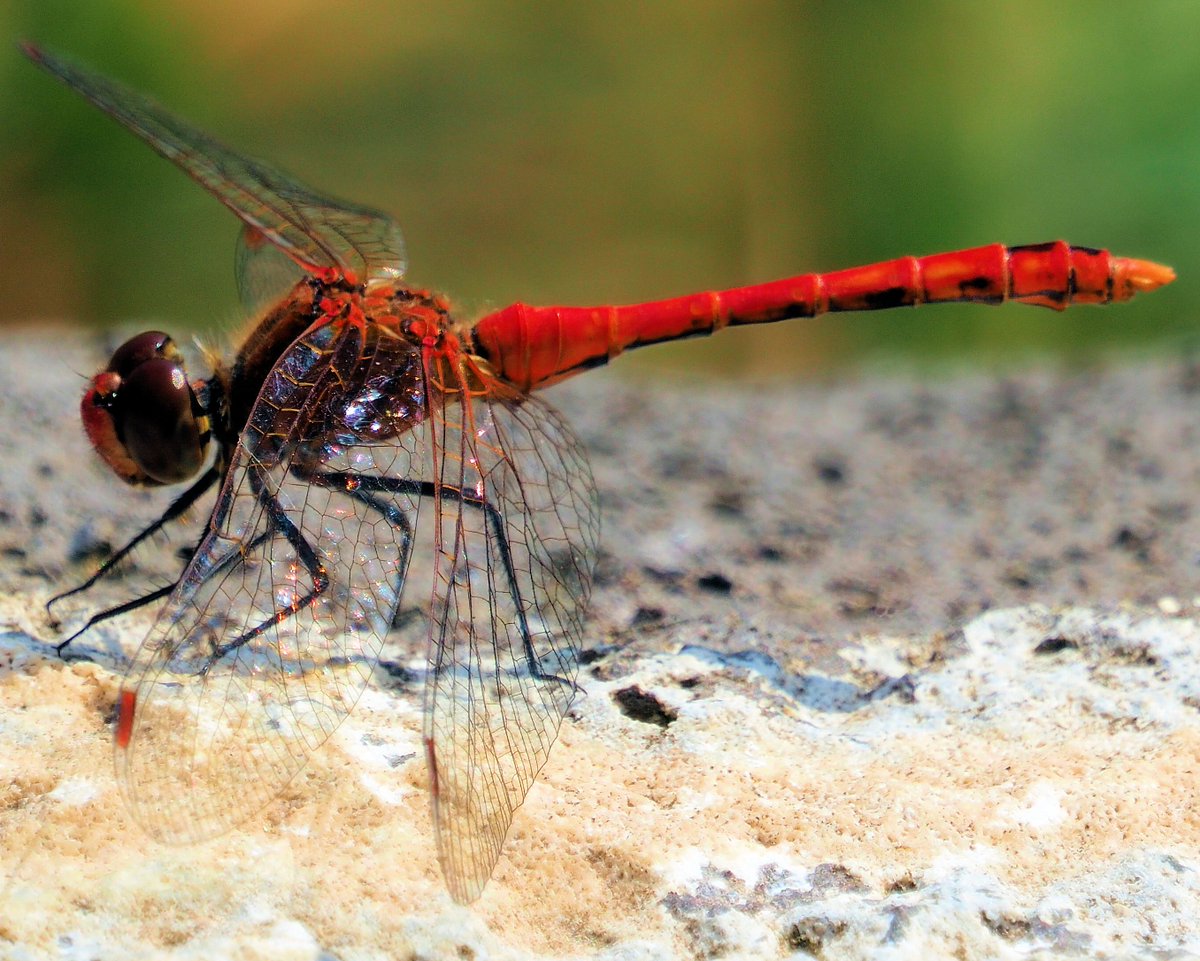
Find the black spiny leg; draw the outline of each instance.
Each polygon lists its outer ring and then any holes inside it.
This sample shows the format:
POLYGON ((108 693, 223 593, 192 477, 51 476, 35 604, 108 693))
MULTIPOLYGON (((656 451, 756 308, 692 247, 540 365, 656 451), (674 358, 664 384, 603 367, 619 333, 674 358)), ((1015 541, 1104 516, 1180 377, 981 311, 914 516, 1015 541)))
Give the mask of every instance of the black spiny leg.
POLYGON ((204 673, 218 660, 281 623, 322 595, 329 588, 330 578, 313 548, 283 510, 275 496, 266 486, 262 469, 251 465, 247 469, 252 489, 267 513, 269 521, 268 531, 256 538, 251 547, 261 543, 268 534, 279 533, 283 535, 312 579, 313 586, 310 591, 248 631, 227 643, 214 646, 209 663, 200 673, 204 673))
MULTIPOLYGON (((441 496, 483 511, 495 538, 502 565, 511 590, 525 657, 532 677, 542 681, 554 681, 574 688, 575 684, 568 679, 543 671, 533 646, 532 635, 526 615, 526 606, 521 594, 511 550, 500 512, 484 498, 444 484, 441 488, 441 496)), ((324 475, 331 485, 356 485, 358 489, 433 498, 437 487, 432 482, 334 472, 324 475)))
POLYGON ((55 651, 61 658, 65 649, 77 639, 96 625, 112 618, 140 608, 169 596, 178 584, 178 580, 139 597, 103 610, 91 616, 84 625, 60 643, 55 646, 55 651))
POLYGON ((396 505, 388 503, 363 490, 358 475, 332 472, 318 472, 309 474, 296 474, 311 483, 346 495, 382 515, 389 524, 401 532, 401 555, 395 589, 398 611, 413 546, 413 527, 407 516, 396 505))
MULTIPOLYGON (((46 603, 45 608, 54 626, 58 623, 51 613, 52 606, 61 600, 87 590, 105 577, 142 542, 159 531, 167 524, 177 519, 192 506, 219 478, 219 471, 211 467, 196 483, 169 505, 162 515, 109 557, 94 574, 75 587, 54 596, 46 603)), ((66 648, 94 626, 112 618, 140 608, 168 596, 178 583, 178 578, 172 583, 141 596, 103 610, 91 616, 83 626, 54 647, 60 658, 66 648)))
MULTIPOLYGON (((312 547, 266 487, 262 471, 250 468, 251 486, 269 516, 269 530, 254 540, 246 551, 256 548, 269 534, 282 534, 313 581, 313 588, 302 597, 231 641, 213 648, 210 665, 281 623, 322 595, 330 586, 330 577, 312 547)), ((399 508, 371 495, 381 493, 433 498, 437 488, 432 482, 362 475, 346 472, 295 472, 297 477, 344 494, 377 512, 402 533, 400 574, 396 586, 396 597, 400 596, 413 545, 411 522, 399 508)), ((510 587, 526 660, 532 677, 542 681, 553 681, 574 687, 569 679, 543 671, 535 651, 511 550, 500 512, 484 498, 443 484, 440 495, 484 512, 495 539, 502 566, 510 587)))
POLYGON ((104 561, 96 572, 80 584, 51 598, 45 605, 48 615, 53 605, 66 598, 87 590, 106 576, 143 541, 186 512, 220 477, 216 468, 210 468, 195 484, 169 505, 162 515, 104 561))
MULTIPOLYGON (((182 574, 174 582, 142 596, 106 609, 91 616, 83 626, 55 648, 60 657, 66 647, 92 627, 109 619, 132 611, 169 596, 175 589, 182 578, 182 574)), ((247 553, 257 548, 272 533, 268 530, 254 539, 247 549, 247 553)), ((234 555, 228 558, 214 569, 214 573, 230 566, 238 556, 234 555)), ((207 535, 207 531, 201 537, 200 544, 207 535)))

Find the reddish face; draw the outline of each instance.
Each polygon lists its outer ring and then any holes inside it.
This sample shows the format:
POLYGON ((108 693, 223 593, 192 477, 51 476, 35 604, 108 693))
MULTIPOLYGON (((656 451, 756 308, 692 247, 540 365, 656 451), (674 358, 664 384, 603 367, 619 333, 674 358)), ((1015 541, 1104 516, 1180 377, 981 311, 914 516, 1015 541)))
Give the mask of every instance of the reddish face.
POLYGON ((118 476, 130 484, 152 486, 178 483, 196 475, 203 463, 209 433, 202 429, 203 414, 186 377, 182 356, 168 335, 160 332, 144 332, 124 343, 113 355, 106 369, 95 376, 81 403, 81 416, 86 432, 94 448, 118 476))

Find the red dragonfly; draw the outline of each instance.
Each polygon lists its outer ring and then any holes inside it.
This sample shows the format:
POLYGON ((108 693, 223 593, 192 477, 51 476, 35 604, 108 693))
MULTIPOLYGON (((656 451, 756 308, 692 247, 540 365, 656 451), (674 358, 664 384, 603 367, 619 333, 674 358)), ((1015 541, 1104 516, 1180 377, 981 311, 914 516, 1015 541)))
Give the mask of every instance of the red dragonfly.
POLYGON ((1061 242, 1009 248, 999 244, 631 306, 539 307, 515 304, 470 324, 457 319, 442 296, 402 284, 404 257, 400 232, 387 214, 320 195, 266 165, 233 152, 136 93, 28 44, 25 53, 174 162, 242 219, 240 281, 251 292, 277 275, 282 253, 297 280, 259 318, 230 363, 215 359, 211 377, 189 381, 171 338, 154 331, 128 340, 93 379, 80 405, 85 430, 98 453, 121 479, 136 485, 167 485, 198 477, 168 510, 70 595, 93 584, 130 550, 218 485, 215 507, 197 549, 175 584, 94 616, 87 625, 164 597, 167 602, 131 663, 119 697, 114 750, 119 781, 137 819, 154 838, 195 841, 222 833, 274 799, 353 709, 386 645, 417 634, 428 649, 423 730, 439 860, 454 899, 476 899, 490 877, 513 816, 543 765, 573 696, 598 538, 597 497, 585 453, 564 420, 531 392, 607 362, 623 350, 738 325, 935 302, 1028 303, 1063 310, 1068 304, 1122 301, 1175 279, 1170 268, 1061 242), (409 586, 421 594, 426 616, 412 619, 400 602, 409 586))

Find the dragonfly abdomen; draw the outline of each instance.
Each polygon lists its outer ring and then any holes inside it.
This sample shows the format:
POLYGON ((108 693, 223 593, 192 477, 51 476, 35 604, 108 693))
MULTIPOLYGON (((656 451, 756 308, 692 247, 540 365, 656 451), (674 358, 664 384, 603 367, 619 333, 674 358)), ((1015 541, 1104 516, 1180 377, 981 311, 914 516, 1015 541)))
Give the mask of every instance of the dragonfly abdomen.
POLYGON ((1061 310, 1072 304, 1102 304, 1130 299, 1137 292, 1155 289, 1174 278, 1173 270, 1147 261, 1117 257, 1106 251, 1059 242, 1013 247, 998 244, 922 257, 907 257, 825 274, 806 274, 774 282, 633 305, 592 307, 534 307, 518 303, 482 318, 473 330, 475 348, 503 378, 528 391, 606 363, 627 349, 710 333, 728 326, 774 322, 835 312, 876 310, 930 303, 969 302, 996 304, 1012 301, 1061 310))

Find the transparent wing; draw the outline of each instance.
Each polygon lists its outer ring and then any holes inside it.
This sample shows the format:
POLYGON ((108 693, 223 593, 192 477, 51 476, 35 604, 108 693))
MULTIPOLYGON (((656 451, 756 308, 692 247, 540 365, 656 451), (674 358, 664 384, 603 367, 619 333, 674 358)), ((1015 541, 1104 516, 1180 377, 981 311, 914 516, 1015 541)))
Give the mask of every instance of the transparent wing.
POLYGON ((239 233, 235 248, 235 279, 240 301, 248 316, 258 316, 271 305, 280 301, 304 276, 304 271, 289 257, 255 230, 245 225, 239 233))
POLYGON ((572 698, 598 539, 597 499, 586 456, 578 440, 553 410, 531 397, 511 404, 483 399, 446 409, 432 429, 438 504, 429 674, 426 685, 426 736, 439 858, 452 895, 462 903, 476 898, 490 876, 513 816, 545 761, 572 698))
POLYGON ((130 668, 120 699, 116 757, 119 779, 136 817, 153 837, 184 842, 220 834, 273 800, 348 713, 362 692, 399 608, 421 497, 421 486, 405 479, 430 475, 423 446, 424 386, 420 354, 410 344, 366 327, 365 335, 353 325, 328 324, 307 332, 281 358, 265 382, 227 474, 208 533, 130 668), (402 479, 384 487, 372 482, 379 477, 402 479))
POLYGON ((203 186, 242 220, 248 231, 276 246, 303 269, 328 281, 343 278, 372 287, 391 284, 401 276, 405 267, 403 242, 398 227, 385 213, 318 194, 272 167, 236 153, 175 116, 145 96, 32 45, 24 45, 24 53, 134 133, 203 186))

